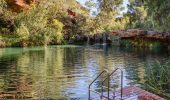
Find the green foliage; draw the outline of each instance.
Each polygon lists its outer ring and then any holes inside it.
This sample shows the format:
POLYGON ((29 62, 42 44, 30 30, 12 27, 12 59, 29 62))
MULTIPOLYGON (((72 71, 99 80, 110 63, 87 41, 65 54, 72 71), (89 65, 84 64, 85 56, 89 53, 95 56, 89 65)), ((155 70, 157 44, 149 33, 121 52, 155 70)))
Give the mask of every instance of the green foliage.
POLYGON ((23 24, 21 24, 21 26, 17 28, 16 33, 17 37, 19 38, 19 42, 22 43, 21 46, 25 46, 24 47, 28 45, 29 36, 29 32, 27 27, 23 24))
MULTIPOLYGON (((129 28, 137 28, 161 30, 168 30, 170 26, 170 15, 168 12, 169 2, 170 1, 166 0, 162 2, 158 1, 153 1, 153 2, 146 0, 129 0, 128 12, 123 15, 123 17, 121 13, 123 5, 123 0, 89 0, 84 4, 88 7, 86 8, 81 5, 75 0, 43 0, 36 4, 31 5, 30 9, 20 12, 16 13, 9 10, 5 1, 6 0, 0 0, 0 34, 9 34, 16 38, 16 42, 11 42, 12 38, 5 38, 6 43, 10 45, 14 45, 23 46, 45 45, 52 44, 60 44, 66 41, 76 41, 76 38, 82 36, 89 36, 106 32, 111 32, 114 30, 123 30, 129 28), (90 16, 90 11, 94 10, 95 7, 98 10, 95 16, 90 16), (68 9, 74 13, 75 13, 75 16, 69 15, 67 11, 68 9)), ((143 42, 139 43, 137 42, 131 43, 136 46, 136 44, 145 45, 143 42)))
POLYGON ((17 27, 16 33, 19 38, 25 40, 27 40, 29 36, 29 32, 27 27, 23 24, 21 24, 21 25, 18 29, 17 27))
POLYGON ((127 21, 128 23, 127 16, 126 18, 122 18, 122 20, 118 21, 116 21, 116 18, 119 14, 122 9, 123 1, 124 0, 97 0, 97 2, 95 5, 93 0, 90 0, 86 2, 86 6, 87 4, 88 8, 92 8, 91 9, 95 6, 98 5, 97 8, 99 11, 97 15, 90 21, 91 25, 90 29, 89 27, 90 33, 91 34, 96 34, 106 32, 110 32, 114 30, 123 29, 126 27, 127 21))
MULTIPOLYGON (((19 14, 18 15, 15 22, 16 28, 16 35, 20 37, 22 42, 24 41, 29 42, 28 45, 33 46, 44 45, 48 45, 50 42, 54 44, 60 44, 62 40, 62 33, 63 24, 57 20, 54 19, 52 23, 52 24, 48 22, 51 20, 47 20, 50 18, 46 15, 48 15, 48 10, 44 8, 41 6, 35 6, 28 12, 23 12, 19 14)), ((26 44, 25 42, 24 45, 26 44)))
POLYGON ((14 27, 14 24, 13 20, 15 16, 15 13, 13 13, 9 10, 7 9, 7 5, 5 1, 6 0, 0 0, 0 34, 4 34, 4 33, 8 34, 12 32, 14 27))
POLYGON ((122 40, 120 41, 120 45, 124 47, 142 47, 155 48, 155 49, 163 47, 162 43, 159 41, 146 41, 142 39, 130 40, 132 39, 125 39, 127 40, 122 40))
POLYGON ((36 7, 37 6, 33 7, 30 11, 26 12, 23 12, 19 14, 18 15, 15 22, 16 24, 16 28, 23 24, 28 27, 31 34, 32 34, 38 31, 39 30, 40 30, 46 27, 47 23, 47 19, 46 15, 47 13, 46 9, 39 7, 41 6, 36 7))
POLYGON ((168 63, 162 64, 158 61, 154 61, 156 62, 152 65, 148 64, 147 66, 146 64, 146 75, 148 76, 145 76, 146 80, 147 80, 144 84, 148 90, 153 91, 156 93, 158 93, 158 94, 166 96, 168 98, 170 98, 170 90, 169 92, 170 88, 170 64, 168 63))
POLYGON ((63 39, 63 33, 62 35, 63 26, 64 26, 62 22, 61 22, 56 19, 54 19, 52 24, 52 28, 54 28, 49 30, 53 30, 52 34, 53 32, 52 37, 52 41, 53 43, 51 44, 61 44, 63 39))
POLYGON ((119 12, 118 8, 119 9, 121 4, 123 4, 123 0, 97 0, 99 3, 99 10, 100 8, 101 12, 105 12, 110 13, 108 12, 117 13, 118 10, 119 12))
POLYGON ((7 6, 5 0, 0 0, 0 13, 4 12, 4 10, 7 6))
POLYGON ((127 14, 123 15, 126 17, 129 17, 129 21, 130 21, 128 24, 129 28, 145 28, 145 23, 147 20, 147 11, 144 7, 144 6, 139 4, 135 4, 136 2, 131 0, 130 3, 130 5, 128 5, 128 10, 127 14))
POLYGON ((31 11, 19 13, 15 21, 16 30, 16 34, 22 39, 20 40, 27 39, 25 40, 29 39, 30 44, 33 45, 35 42, 35 45, 46 45, 47 43, 46 38, 45 40, 46 36, 46 34, 45 36, 47 30, 45 30, 47 25, 47 19, 46 15, 47 13, 46 9, 42 8, 40 6, 36 6, 34 7, 30 10, 31 11))
POLYGON ((6 44, 5 43, 2 36, 0 36, 0 47, 5 47, 6 44))
POLYGON ((127 28, 128 26, 127 25, 129 22, 129 17, 124 17, 120 19, 121 20, 116 21, 114 28, 114 30, 122 30, 127 28))
POLYGON ((169 24, 170 12, 169 14, 170 1, 168 0, 162 0, 164 1, 158 0, 154 0, 156 1, 150 0, 130 0, 130 4, 128 6, 128 11, 127 15, 130 17, 130 21, 129 26, 132 28, 139 28, 150 29, 158 31, 164 31, 169 30, 170 22, 169 24))
POLYGON ((49 31, 48 33, 46 29, 43 30, 42 28, 38 33, 31 34, 29 38, 29 40, 30 44, 29 42, 30 46, 44 46, 48 44, 49 43, 49 39, 50 35, 49 37, 49 31))
POLYGON ((1 43, 3 43, 3 47, 8 47, 15 46, 19 46, 20 44, 19 45, 20 38, 19 40, 18 36, 9 34, 5 35, 7 34, 2 34, 4 35, 0 35, 1 39, 1 43))

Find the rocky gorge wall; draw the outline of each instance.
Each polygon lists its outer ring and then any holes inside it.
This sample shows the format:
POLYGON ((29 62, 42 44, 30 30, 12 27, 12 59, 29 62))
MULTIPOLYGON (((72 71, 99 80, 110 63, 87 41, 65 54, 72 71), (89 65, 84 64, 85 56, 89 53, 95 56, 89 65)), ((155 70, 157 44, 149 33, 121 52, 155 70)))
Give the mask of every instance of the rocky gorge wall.
POLYGON ((30 6, 31 4, 37 2, 34 0, 6 0, 7 3, 9 8, 11 8, 13 11, 18 12, 24 9, 26 9, 30 8, 30 6))
POLYGON ((140 29, 129 29, 127 30, 123 30, 115 31, 108 33, 102 33, 91 36, 80 36, 77 38, 75 39, 78 41, 87 41, 91 44, 100 43, 107 43, 118 46, 135 47, 161 47, 170 48, 170 31, 163 32, 149 31, 144 30, 140 29))
POLYGON ((126 30, 118 31, 110 33, 110 35, 114 37, 115 36, 119 37, 120 39, 120 45, 123 46, 127 46, 142 47, 161 47, 170 48, 170 31, 163 32, 149 31, 138 29, 130 29, 126 30))
POLYGON ((137 38, 150 40, 154 40, 158 41, 157 40, 161 41, 170 42, 170 29, 169 31, 161 32, 153 31, 149 31, 138 29, 127 29, 129 30, 124 30, 112 32, 111 35, 120 37, 122 39, 133 39, 137 38))

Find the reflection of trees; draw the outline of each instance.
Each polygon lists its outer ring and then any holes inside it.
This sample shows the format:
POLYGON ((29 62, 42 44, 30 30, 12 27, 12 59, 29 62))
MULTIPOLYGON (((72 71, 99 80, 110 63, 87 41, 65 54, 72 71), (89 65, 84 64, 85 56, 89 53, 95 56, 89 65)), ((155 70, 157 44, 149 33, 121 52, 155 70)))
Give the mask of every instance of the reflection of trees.
POLYGON ((10 67, 10 65, 14 63, 15 64, 17 60, 19 55, 18 56, 19 52, 18 53, 16 49, 13 50, 9 48, 10 49, 0 49, 0 74, 3 74, 7 72, 10 67))
MULTIPOLYGON (((0 84, 4 84, 7 88, 3 88, 6 89, 10 87, 12 87, 9 85, 16 85, 12 88, 15 88, 15 97, 21 98, 21 97, 25 98, 27 97, 37 99, 56 99, 65 98, 68 94, 64 93, 64 90, 66 90, 72 87, 76 84, 75 81, 76 73, 75 67, 80 67, 79 70, 84 65, 83 62, 83 57, 75 55, 76 54, 84 54, 81 52, 78 53, 78 51, 82 51, 83 50, 74 48, 70 49, 57 47, 53 48, 48 47, 50 48, 30 49, 31 50, 24 49, 24 51, 22 54, 16 55, 16 58, 14 58, 15 62, 11 62, 10 59, 8 60, 10 61, 9 66, 13 65, 13 67, 8 67, 5 69, 10 70, 8 74, 4 75, 9 77, 7 79, 3 78, 3 82, 5 79, 5 83, 1 82, 0 83, 0 84), (72 65, 73 66, 68 66, 68 65, 72 65)), ((6 93, 10 91, 9 90, 5 91, 6 90, 2 90, 6 93)), ((8 62, 6 59, 4 63, 8 62)))
MULTIPOLYGON (((166 60, 170 59, 157 53, 151 52, 134 49, 116 48, 112 47, 113 48, 98 48, 70 47, 64 47, 59 47, 34 48, 16 49, 6 49, 0 50, 0 99, 3 94, 11 98, 16 97, 14 98, 37 99, 65 99, 70 95, 74 97, 79 96, 76 91, 81 91, 86 92, 88 85, 99 73, 105 69, 111 71, 117 67, 124 67, 125 77, 124 77, 127 82, 124 84, 144 83, 145 68, 144 66, 146 62, 152 62, 156 57, 159 60, 168 61, 166 60)), ((93 87, 97 87, 101 85, 101 80, 104 78, 102 77, 97 81, 93 87)), ((113 78, 116 79, 115 77, 119 76, 119 73, 115 73, 113 78)), ((116 82, 112 81, 118 85, 119 80, 116 82)))
POLYGON ((31 66, 32 65, 30 69, 32 72, 33 77, 34 81, 33 86, 33 90, 34 98, 39 99, 55 99, 61 96, 62 87, 62 84, 59 84, 63 81, 65 81, 65 78, 63 72, 63 63, 62 58, 63 54, 62 49, 58 48, 56 49, 50 48, 46 48, 42 51, 40 51, 34 52, 36 51, 31 52, 29 57, 31 61, 30 62, 31 66))
MULTIPOLYGON (((85 60, 87 64, 88 69, 87 73, 88 72, 90 76, 88 76, 92 78, 90 79, 94 79, 99 73, 105 69, 107 69, 111 72, 112 71, 116 68, 116 65, 123 64, 121 63, 125 61, 122 58, 124 57, 119 58, 121 59, 116 59, 118 58, 114 55, 113 57, 112 54, 113 54, 111 50, 109 49, 111 48, 106 49, 107 51, 102 50, 104 49, 87 48, 86 51, 86 58, 85 60)), ((96 82, 94 87, 100 87, 101 85, 101 81, 106 78, 104 77, 100 77, 97 82, 96 82)), ((118 78, 115 77, 113 78, 116 79, 116 81, 114 81, 114 83, 118 84, 118 82, 115 82, 120 80, 117 80, 118 78)), ((113 83, 113 81, 111 82, 113 83)), ((107 85, 106 83, 105 85, 107 85)), ((111 85, 113 86, 113 84, 111 85)))
MULTIPOLYGON (((86 50, 88 55, 86 55, 86 60, 84 61, 88 61, 86 63, 92 62, 92 64, 88 64, 91 66, 89 67, 88 65, 89 70, 95 69, 94 70, 98 72, 90 73, 96 76, 96 75, 104 69, 109 69, 109 71, 111 71, 117 67, 124 67, 125 71, 124 74, 125 82, 126 80, 125 85, 132 84, 140 83, 144 83, 145 81, 144 77, 145 75, 145 67, 144 67, 147 62, 153 63, 153 62, 155 58, 160 60, 163 59, 165 60, 167 52, 158 51, 146 49, 127 48, 122 48, 112 47, 105 50, 107 51, 104 51, 102 46, 101 49, 96 49, 92 48, 86 50)), ((96 83, 99 84, 101 83, 96 83)), ((94 76, 93 77, 94 79, 94 76)))
POLYGON ((0 57, 0 80, 1 78, 0 83, 0 98, 5 99, 23 99, 30 98, 30 95, 28 95, 27 96, 26 91, 30 91, 31 87, 30 86, 31 81, 29 77, 29 75, 22 73, 18 70, 17 62, 20 56, 19 54, 20 54, 19 52, 15 52, 15 48, 14 50, 10 49, 1 49, 0 52, 1 52, 0 57))
POLYGON ((125 64, 123 65, 127 66, 125 68, 126 77, 129 82, 128 83, 134 84, 143 83, 145 82, 145 78, 144 80, 145 74, 145 70, 146 70, 144 66, 148 63, 154 63, 155 59, 160 60, 158 61, 163 60, 168 61, 164 59, 167 58, 168 54, 167 56, 167 52, 166 50, 154 49, 135 48, 120 48, 119 51, 122 55, 123 53, 125 64))

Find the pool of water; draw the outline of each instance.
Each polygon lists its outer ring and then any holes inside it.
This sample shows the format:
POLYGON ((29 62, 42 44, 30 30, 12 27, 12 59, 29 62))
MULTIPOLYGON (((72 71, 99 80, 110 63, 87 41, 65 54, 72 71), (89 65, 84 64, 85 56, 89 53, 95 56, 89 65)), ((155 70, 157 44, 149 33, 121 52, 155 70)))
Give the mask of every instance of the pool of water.
MULTIPOLYGON (((19 99, 54 100, 87 100, 88 96, 88 86, 92 81, 102 70, 107 69, 110 71, 114 70, 116 68, 122 68, 124 72, 124 86, 135 85, 139 85, 145 82, 145 70, 145 65, 154 63, 155 60, 157 60, 162 64, 167 63, 165 64, 170 65, 170 51, 162 49, 146 49, 128 48, 112 47, 103 45, 89 46, 80 46, 68 45, 66 46, 54 46, 44 47, 22 48, 4 48, 0 49, 0 98, 12 99, 14 98, 19 99)), ((99 80, 91 87, 93 88, 98 87, 100 84, 99 80)))

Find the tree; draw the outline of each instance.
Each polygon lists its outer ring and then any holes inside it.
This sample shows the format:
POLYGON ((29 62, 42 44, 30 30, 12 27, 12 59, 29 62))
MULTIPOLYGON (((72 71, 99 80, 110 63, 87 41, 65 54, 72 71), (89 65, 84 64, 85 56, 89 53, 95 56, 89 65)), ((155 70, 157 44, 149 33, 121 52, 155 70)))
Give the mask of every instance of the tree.
POLYGON ((170 22, 169 24, 170 18, 169 20, 170 16, 170 1, 168 0, 162 0, 164 1, 160 0, 129 0, 128 11, 127 15, 130 17, 130 24, 132 27, 137 26, 139 28, 143 28, 155 30, 167 30, 170 26, 170 22), (132 23, 136 23, 135 25, 132 23), (140 26, 139 24, 140 21, 140 26))
POLYGON ((144 5, 140 2, 137 1, 139 0, 130 0, 128 6, 128 12, 124 15, 127 16, 128 16, 130 20, 129 27, 132 28, 145 28, 145 24, 144 24, 146 20, 147 16, 147 11, 144 7, 144 5))
POLYGON ((170 25, 169 20, 170 22, 170 1, 168 0, 141 0, 141 1, 144 5, 147 10, 149 15, 152 19, 153 20, 153 24, 155 24, 157 29, 164 30, 169 29, 170 25))
POLYGON ((123 0, 97 0, 97 2, 93 1, 94 0, 90 0, 85 4, 89 7, 88 8, 94 9, 93 7, 95 6, 98 11, 96 16, 93 18, 92 19, 93 22, 92 23, 93 27, 90 28, 93 34, 112 31, 117 28, 115 27, 116 23, 116 18, 119 14, 122 9, 123 0))
POLYGON ((5 1, 4 0, 0 0, 0 13, 3 13, 4 10, 7 6, 5 1))

